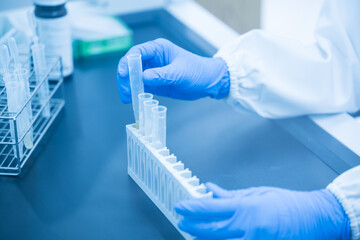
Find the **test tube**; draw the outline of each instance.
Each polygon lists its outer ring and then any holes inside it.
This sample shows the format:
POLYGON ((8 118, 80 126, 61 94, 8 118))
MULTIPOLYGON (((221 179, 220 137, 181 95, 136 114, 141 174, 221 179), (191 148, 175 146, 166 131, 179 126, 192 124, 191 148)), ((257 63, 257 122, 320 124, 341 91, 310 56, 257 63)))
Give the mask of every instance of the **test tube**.
POLYGON ((45 46, 44 44, 36 43, 31 46, 32 53, 33 57, 35 72, 37 84, 39 85, 41 84, 39 91, 39 96, 41 105, 42 105, 46 104, 42 112, 42 115, 47 118, 50 117, 50 106, 47 102, 47 98, 49 97, 49 87, 48 78, 44 79, 47 69, 45 53, 45 46))
POLYGON ((9 50, 7 46, 5 45, 1 45, 0 48, 0 57, 1 73, 3 76, 7 76, 9 73, 9 69, 10 59, 9 50))
POLYGON ((16 76, 12 74, 7 74, 9 75, 4 76, 5 85, 6 89, 7 98, 8 112, 16 114, 19 109, 19 108, 21 105, 21 101, 19 91, 20 87, 20 83, 17 81, 16 76))
POLYGON ((141 93, 138 95, 139 105, 139 127, 140 133, 144 135, 145 131, 145 125, 144 110, 144 101, 145 101, 153 99, 153 95, 149 93, 141 93))
POLYGON ((36 25, 35 20, 34 11, 33 9, 29 9, 27 12, 27 17, 29 25, 32 31, 33 44, 34 43, 38 43, 39 40, 37 34, 36 29, 36 25))
POLYGON ((155 148, 164 148, 166 145, 166 116, 167 108, 163 106, 156 106, 151 108, 152 112, 153 124, 152 130, 153 129, 152 139, 152 143, 155 148))
MULTIPOLYGON (((29 77, 28 70, 23 68, 19 62, 19 53, 18 46, 15 39, 12 37, 8 39, 8 44, 11 56, 13 60, 14 64, 14 72, 17 79, 19 83, 19 87, 18 91, 21 91, 18 95, 20 103, 18 111, 23 105, 27 104, 26 108, 21 112, 18 118, 19 124, 21 130, 20 133, 21 135, 25 133, 27 128, 30 127, 31 121, 32 121, 32 117, 31 102, 28 102, 30 97, 29 86, 29 77)), ((26 135, 24 141, 25 147, 29 149, 33 147, 32 134, 32 130, 31 127, 29 131, 26 135)))
POLYGON ((148 139, 151 143, 152 135, 152 131, 153 119, 152 108, 158 106, 159 102, 159 101, 152 99, 153 100, 148 100, 144 101, 144 110, 145 128, 145 136, 149 138, 148 139))
POLYGON ((11 36, 8 40, 8 44, 10 52, 10 54, 12 57, 14 62, 15 68, 20 68, 21 66, 21 65, 18 60, 19 56, 18 45, 17 47, 16 40, 12 37, 11 36))
POLYGON ((18 94, 20 105, 18 106, 19 110, 20 110, 22 106, 26 105, 25 107, 20 114, 19 117, 21 124, 21 129, 20 134, 24 134, 25 133, 27 128, 29 128, 29 130, 24 139, 24 144, 27 149, 31 149, 33 146, 33 131, 31 126, 30 126, 33 118, 32 114, 32 110, 30 98, 29 80, 29 74, 28 70, 24 68, 20 68, 15 70, 15 74, 17 77, 19 81, 19 85, 18 90, 21 94, 18 94))
MULTIPOLYGON (((17 80, 17 76, 13 74, 7 74, 4 78, 7 97, 7 101, 8 111, 11 117, 11 115, 16 115, 21 105, 22 105, 21 100, 19 93, 20 84, 17 80)), ((23 118, 19 117, 18 118, 16 124, 16 129, 18 140, 21 136, 22 129, 23 123, 23 118)), ((10 120, 10 131, 13 139, 16 140, 15 137, 15 128, 13 120, 10 120)), ((22 141, 19 145, 19 150, 20 158, 22 158, 23 150, 23 144, 22 141)), ((16 145, 14 145, 14 151, 16 154, 16 145)))
POLYGON ((132 98, 132 103, 136 124, 137 128, 139 128, 139 101, 138 96, 139 94, 144 92, 144 88, 142 74, 142 65, 141 54, 131 54, 127 56, 129 73, 130 83, 132 98))

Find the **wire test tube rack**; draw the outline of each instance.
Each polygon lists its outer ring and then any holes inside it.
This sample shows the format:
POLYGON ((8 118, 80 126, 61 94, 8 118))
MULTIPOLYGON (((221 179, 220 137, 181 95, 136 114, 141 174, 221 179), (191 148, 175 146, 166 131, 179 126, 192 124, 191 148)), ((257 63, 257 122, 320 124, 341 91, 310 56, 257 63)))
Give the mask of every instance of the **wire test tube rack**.
MULTIPOLYGON (((28 62, 24 69, 28 73, 30 96, 22 105, 18 111, 14 112, 10 111, 8 107, 8 98, 6 88, 4 81, 0 81, 0 175, 15 176, 20 175, 22 169, 25 165, 43 137, 63 108, 65 103, 63 96, 63 78, 61 72, 62 69, 61 60, 57 57, 46 56, 47 68, 45 72, 41 77, 37 76, 28 62), (32 118, 25 124, 23 119, 30 108, 32 113, 32 118), (41 91, 48 84, 49 94, 45 99, 41 91), (27 138, 31 135, 33 145, 25 147, 27 138)), ((21 58, 29 59, 29 55, 22 55, 21 58)))
POLYGON ((140 112, 139 124, 134 123, 126 126, 127 139, 128 167, 128 173, 130 176, 155 204, 182 235, 186 239, 193 239, 192 236, 180 230, 177 225, 181 217, 174 209, 174 205, 177 201, 195 198, 212 197, 212 192, 208 192, 204 184, 200 184, 199 178, 193 176, 191 171, 180 161, 178 161, 175 155, 171 154, 165 143, 166 129, 166 107, 158 106, 158 101, 152 99, 152 95, 148 93, 139 93, 139 104, 145 104, 139 108, 140 112), (151 105, 151 113, 147 110, 151 105))

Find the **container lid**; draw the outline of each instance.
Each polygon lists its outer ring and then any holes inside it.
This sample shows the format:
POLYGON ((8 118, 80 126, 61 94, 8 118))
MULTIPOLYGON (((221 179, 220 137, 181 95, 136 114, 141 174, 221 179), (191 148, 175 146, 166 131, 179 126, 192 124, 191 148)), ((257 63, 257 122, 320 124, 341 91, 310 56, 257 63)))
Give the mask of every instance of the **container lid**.
POLYGON ((65 4, 67 0, 33 0, 34 4, 42 6, 56 6, 60 5, 65 4))

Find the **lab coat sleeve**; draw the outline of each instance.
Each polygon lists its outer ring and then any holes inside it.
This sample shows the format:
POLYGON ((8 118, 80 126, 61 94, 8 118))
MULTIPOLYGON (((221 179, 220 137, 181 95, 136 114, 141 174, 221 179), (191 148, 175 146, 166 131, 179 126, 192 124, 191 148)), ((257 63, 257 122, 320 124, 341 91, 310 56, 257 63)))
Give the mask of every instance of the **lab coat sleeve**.
POLYGON ((226 100, 230 104, 239 109, 251 111, 268 118, 276 118, 289 117, 307 114, 345 112, 354 112, 360 108, 360 66, 359 62, 360 50, 360 1, 356 0, 343 1, 339 0, 326 0, 322 9, 315 33, 316 42, 306 45, 296 41, 275 36, 260 30, 253 30, 243 35, 221 48, 215 56, 223 59, 227 65, 230 76, 230 92, 226 100))
POLYGON ((360 166, 358 166, 349 170, 338 177, 330 184, 327 187, 337 198, 343 207, 350 220, 351 230, 351 239, 356 240, 360 240, 360 166))

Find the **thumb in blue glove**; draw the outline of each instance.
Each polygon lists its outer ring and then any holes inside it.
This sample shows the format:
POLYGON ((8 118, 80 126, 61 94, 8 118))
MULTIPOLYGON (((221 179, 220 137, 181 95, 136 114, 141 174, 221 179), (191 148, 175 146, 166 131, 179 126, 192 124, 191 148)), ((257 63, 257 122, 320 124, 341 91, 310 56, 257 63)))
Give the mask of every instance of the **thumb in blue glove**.
POLYGON ((209 96, 213 98, 220 99, 228 95, 230 86, 229 75, 224 61, 219 58, 212 58, 202 57, 189 52, 179 47, 165 39, 157 39, 133 47, 128 52, 119 62, 117 74, 117 85, 121 100, 125 103, 131 103, 131 95, 127 62, 126 55, 131 54, 142 54, 144 88, 146 92, 150 92, 157 95, 186 100, 193 100, 209 96))
POLYGON ((225 190, 212 183, 207 183, 208 190, 213 192, 214 198, 195 199, 178 202, 175 206, 175 210, 180 214, 183 215, 183 219, 179 222, 179 228, 184 231, 189 233, 199 239, 305 239, 309 240, 316 239, 350 239, 350 225, 349 220, 335 196, 328 190, 322 190, 307 192, 294 191, 270 187, 262 187, 231 191, 225 190))

